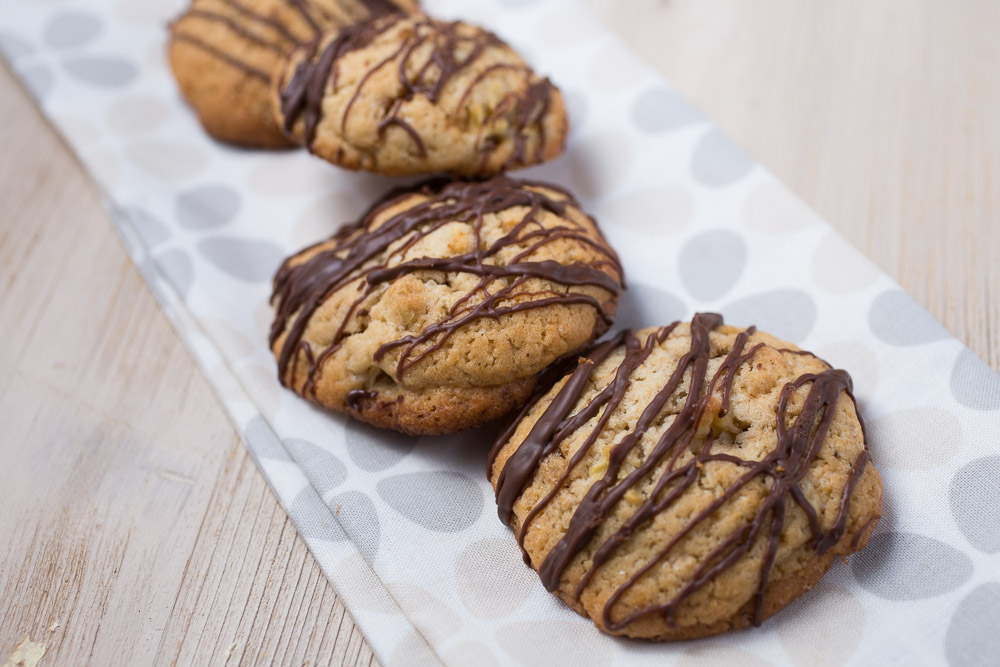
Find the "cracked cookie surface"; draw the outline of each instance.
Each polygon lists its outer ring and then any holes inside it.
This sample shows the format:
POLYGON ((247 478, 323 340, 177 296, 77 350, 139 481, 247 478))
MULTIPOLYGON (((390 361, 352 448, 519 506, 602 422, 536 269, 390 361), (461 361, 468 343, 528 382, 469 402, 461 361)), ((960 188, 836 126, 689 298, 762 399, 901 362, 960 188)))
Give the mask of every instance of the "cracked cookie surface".
POLYGON ((310 400, 375 425, 414 434, 448 433, 483 424, 523 404, 538 383, 538 375, 554 361, 581 349, 607 329, 615 312, 623 281, 620 263, 593 221, 568 193, 555 187, 498 177, 486 181, 452 182, 441 179, 387 195, 356 223, 344 227, 333 237, 287 259, 276 275, 272 300, 276 313, 270 339, 282 383, 310 400))
POLYGON ((342 167, 390 175, 407 175, 441 171, 463 176, 484 176, 553 159, 562 152, 569 123, 560 91, 545 78, 539 76, 506 43, 488 31, 460 22, 445 22, 418 15, 393 14, 324 36, 316 45, 295 52, 279 82, 274 104, 286 130, 316 155, 342 167))
POLYGON ((501 519, 510 524, 529 561, 548 589, 607 633, 662 640, 691 639, 759 623, 812 587, 836 558, 863 549, 881 514, 881 480, 870 460, 847 373, 765 333, 725 326, 720 315, 698 314, 692 322, 626 333, 596 346, 542 398, 528 404, 491 451, 489 477, 496 490, 501 519))
POLYGON ((416 11, 416 0, 193 0, 190 6, 170 27, 168 54, 171 68, 183 95, 196 112, 205 130, 220 140, 253 147, 278 148, 295 145, 282 131, 271 108, 272 79, 281 62, 296 48, 314 41, 326 30, 333 30, 395 11, 416 11))

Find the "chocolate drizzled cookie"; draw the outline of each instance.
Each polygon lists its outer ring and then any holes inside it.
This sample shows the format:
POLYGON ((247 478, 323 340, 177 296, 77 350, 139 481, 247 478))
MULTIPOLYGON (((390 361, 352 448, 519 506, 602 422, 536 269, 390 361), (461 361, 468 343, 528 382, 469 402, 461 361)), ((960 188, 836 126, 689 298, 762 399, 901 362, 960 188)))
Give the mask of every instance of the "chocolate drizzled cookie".
POLYGON ((274 104, 287 132, 318 156, 343 167, 393 175, 444 171, 463 176, 487 175, 552 159, 562 152, 568 125, 561 95, 548 79, 538 76, 506 43, 486 30, 460 22, 447 22, 396 13, 343 30, 331 32, 313 45, 299 50, 292 58, 280 82, 280 93, 274 104))
POLYGON ((496 490, 500 518, 513 526, 527 562, 538 571, 544 585, 607 633, 658 639, 689 639, 761 622, 817 582, 834 558, 863 548, 881 512, 881 481, 869 457, 848 374, 767 334, 724 326, 719 315, 699 313, 691 323, 624 333, 591 349, 548 393, 529 404, 499 439, 490 455, 489 476, 496 490))
POLYGON ((276 313, 270 336, 281 382, 308 399, 376 425, 411 433, 442 433, 460 430, 497 418, 523 403, 536 385, 539 373, 553 362, 584 347, 611 324, 622 287, 622 268, 594 222, 568 193, 553 186, 497 177, 481 182, 430 181, 409 190, 394 191, 372 207, 358 222, 345 226, 336 235, 289 258, 275 275, 273 301, 276 313))
POLYGON ((218 139, 238 144, 259 147, 282 147, 294 145, 282 132, 274 117, 270 101, 273 76, 281 63, 294 48, 313 43, 325 32, 396 12, 417 10, 417 0, 194 0, 189 8, 170 26, 169 61, 182 93, 195 110, 206 131, 218 139))

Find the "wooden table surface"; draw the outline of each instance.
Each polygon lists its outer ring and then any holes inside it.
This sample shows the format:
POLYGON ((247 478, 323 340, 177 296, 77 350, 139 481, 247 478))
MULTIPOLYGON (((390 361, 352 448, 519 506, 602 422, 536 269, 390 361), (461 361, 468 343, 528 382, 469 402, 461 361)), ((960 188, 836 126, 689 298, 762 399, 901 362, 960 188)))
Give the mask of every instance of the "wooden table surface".
MULTIPOLYGON (((0 532, 6 544, 0 557, 0 659, 44 654, 40 664, 224 664, 276 662, 292 664, 371 664, 374 656, 251 461, 214 396, 123 250, 91 182, 6 69, 0 67, 0 494, 0 532)), ((688 96, 850 239, 991 366, 1000 370, 1000 39, 1000 4, 989 0, 812 0, 630 0, 626 12, 616 0, 586 0, 688 96)))

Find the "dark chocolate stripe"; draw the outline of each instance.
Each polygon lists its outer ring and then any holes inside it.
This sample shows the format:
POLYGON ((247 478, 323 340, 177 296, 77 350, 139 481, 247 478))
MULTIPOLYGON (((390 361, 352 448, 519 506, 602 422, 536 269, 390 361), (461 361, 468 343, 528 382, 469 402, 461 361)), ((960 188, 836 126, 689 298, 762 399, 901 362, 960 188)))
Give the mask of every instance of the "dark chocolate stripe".
POLYGON ((616 255, 603 241, 598 230, 567 217, 568 206, 579 211, 579 205, 564 191, 552 186, 517 181, 501 176, 486 181, 452 182, 436 179, 409 190, 395 191, 373 206, 358 222, 345 227, 333 237, 335 244, 294 267, 288 259, 275 276, 273 302, 277 308, 270 339, 272 346, 285 334, 278 356, 279 377, 287 386, 296 384, 288 374, 295 358, 302 353, 302 337, 313 313, 335 292, 360 280, 357 294, 329 345, 316 357, 306 357, 310 368, 304 389, 308 391, 323 363, 339 348, 347 324, 363 302, 385 283, 416 272, 468 273, 479 277, 479 282, 452 305, 445 319, 425 327, 421 332, 383 345, 373 354, 376 361, 395 349, 402 348, 397 364, 397 379, 429 354, 441 348, 454 333, 470 323, 483 318, 497 319, 506 315, 549 306, 585 305, 594 309, 603 319, 597 330, 602 331, 611 323, 611 313, 605 309, 622 291, 622 269, 616 255), (473 227, 473 251, 449 258, 417 258, 399 261, 411 247, 429 234, 452 222, 473 227), (566 239, 577 242, 584 237, 592 241, 599 258, 591 265, 576 263, 565 265, 551 260, 531 261, 531 254, 547 244, 566 239), (484 216, 514 209, 523 210, 520 218, 505 235, 488 245, 480 237, 484 216), (424 200, 382 221, 381 212, 416 195, 424 200), (608 291, 608 303, 571 288, 592 285, 608 291), (543 226, 538 219, 544 211, 560 217, 555 226, 543 226), (552 282, 553 288, 529 287, 531 278, 552 282), (501 260, 503 250, 517 248, 514 259, 501 260), (555 196, 538 191, 537 187, 555 191, 555 196))
MULTIPOLYGON (((680 604, 746 555, 759 538, 765 541, 760 576, 753 602, 755 624, 762 621, 764 598, 790 501, 805 509, 813 534, 812 546, 821 556, 841 541, 845 534, 852 494, 870 462, 867 449, 856 459, 842 491, 837 514, 828 528, 822 528, 817 512, 799 486, 827 437, 841 391, 854 401, 848 373, 833 369, 802 376, 782 387, 776 414, 777 446, 762 460, 744 460, 732 455, 712 452, 711 432, 703 444, 693 441, 714 396, 722 397, 713 407, 719 416, 725 415, 737 373, 764 345, 759 343, 746 349, 753 327, 738 334, 731 349, 709 380, 705 374, 711 354, 709 333, 723 323, 720 315, 697 314, 690 325, 691 346, 665 384, 643 410, 634 428, 610 448, 607 472, 589 488, 575 510, 565 533, 537 567, 542 581, 549 591, 560 587, 566 568, 585 547, 594 549, 574 593, 578 600, 597 571, 639 528, 670 508, 700 479, 704 465, 721 461, 746 470, 614 591, 603 608, 603 625, 614 633, 645 617, 662 614, 671 624, 680 604), (667 556, 675 546, 748 485, 760 481, 770 485, 752 520, 724 538, 698 565, 691 577, 670 600, 634 611, 616 620, 611 612, 625 593, 667 556), (668 401, 676 394, 686 373, 690 378, 683 406, 640 464, 620 480, 622 464, 661 415, 668 401), (630 489, 660 468, 659 476, 651 493, 609 538, 593 545, 596 532, 630 489), (794 393, 806 385, 809 389, 798 415, 787 425, 788 401, 794 393), (681 466, 676 465, 685 451, 693 454, 681 466)), ((573 469, 586 457, 611 414, 619 405, 634 371, 644 362, 653 343, 659 345, 679 323, 652 333, 642 346, 631 332, 597 347, 581 361, 500 472, 496 485, 500 517, 509 524, 516 501, 522 496, 543 460, 565 440, 603 411, 553 487, 531 510, 521 524, 517 540, 522 544, 531 522, 566 484, 573 469), (626 350, 611 384, 583 405, 579 404, 593 370, 623 342, 626 350)), ((515 421, 497 441, 491 453, 491 468, 500 450, 508 444, 518 426, 515 421)), ((870 528, 870 522, 860 529, 859 534, 870 528)), ((797 350, 778 351, 799 354, 797 350)))

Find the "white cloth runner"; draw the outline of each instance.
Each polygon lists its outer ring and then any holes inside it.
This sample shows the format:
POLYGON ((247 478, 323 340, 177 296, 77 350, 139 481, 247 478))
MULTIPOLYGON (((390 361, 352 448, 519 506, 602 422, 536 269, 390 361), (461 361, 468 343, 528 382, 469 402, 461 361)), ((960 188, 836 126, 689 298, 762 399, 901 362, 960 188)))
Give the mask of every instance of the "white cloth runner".
POLYGON ((386 664, 488 665, 903 664, 995 665, 1000 647, 1000 379, 892 282, 700 114, 575 0, 424 0, 428 10, 443 18, 465 18, 500 33, 565 90, 574 125, 566 156, 549 165, 520 173, 566 185, 596 217, 623 259, 630 285, 617 325, 661 325, 703 309, 722 312, 730 323, 756 325, 803 346, 852 372, 870 435, 870 448, 885 480, 885 514, 866 552, 845 564, 838 563, 816 589, 759 628, 696 642, 660 645, 607 638, 544 591, 535 574, 523 565, 509 530, 498 521, 483 462, 493 431, 415 441, 364 427, 311 407, 279 386, 267 344, 269 280, 282 257, 330 233, 391 185, 384 179, 341 171, 301 151, 276 153, 237 150, 210 141, 180 99, 164 60, 165 22, 180 11, 184 0, 1 0, 0 49, 101 186, 127 248, 211 383, 272 487, 382 662, 386 664))

